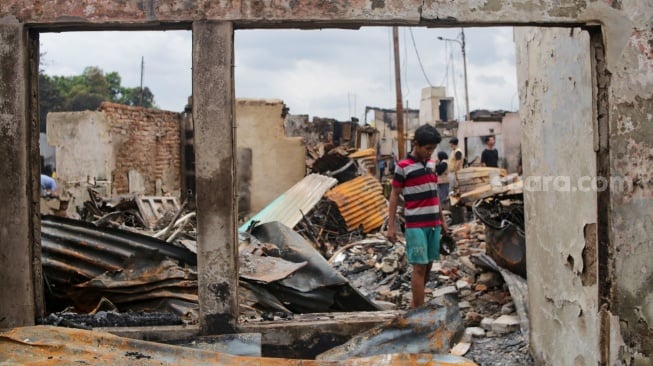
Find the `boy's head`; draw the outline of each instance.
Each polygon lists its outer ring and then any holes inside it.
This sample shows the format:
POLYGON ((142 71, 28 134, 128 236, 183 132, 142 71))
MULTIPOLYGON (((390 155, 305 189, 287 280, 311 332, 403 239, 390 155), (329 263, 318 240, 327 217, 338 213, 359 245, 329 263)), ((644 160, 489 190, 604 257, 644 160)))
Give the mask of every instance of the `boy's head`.
POLYGON ((414 134, 413 144, 414 143, 413 153, 419 160, 428 160, 434 152, 436 147, 441 141, 441 136, 434 126, 426 124, 417 128, 414 134))
POLYGON ((447 153, 443 151, 439 151, 437 155, 439 161, 445 161, 449 158, 448 157, 447 153))
POLYGON ((453 146, 457 146, 459 143, 459 142, 458 138, 454 137, 455 138, 450 139, 449 143, 453 146))
POLYGON ((413 142, 417 145, 423 146, 428 145, 438 145, 441 141, 441 137, 439 133, 435 127, 428 124, 426 124, 419 127, 415 130, 413 142))

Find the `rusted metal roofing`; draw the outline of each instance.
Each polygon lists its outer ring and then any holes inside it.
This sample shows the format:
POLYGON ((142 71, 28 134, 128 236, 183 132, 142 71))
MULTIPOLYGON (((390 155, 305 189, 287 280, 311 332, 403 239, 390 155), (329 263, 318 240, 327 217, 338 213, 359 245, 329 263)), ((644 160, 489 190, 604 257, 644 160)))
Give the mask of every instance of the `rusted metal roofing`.
POLYGON ((451 355, 413 354, 390 354, 336 361, 324 361, 242 356, 237 356, 224 353, 119 337, 105 332, 46 326, 33 326, 10 329, 0 334, 0 353, 3 363, 19 365, 35 364, 52 365, 90 364, 95 365, 210 365, 307 366, 346 365, 350 366, 375 365, 381 366, 402 365, 437 366, 474 366, 475 364, 467 359, 451 355))
POLYGON ((77 284, 91 279, 107 271, 111 271, 123 268, 128 260, 135 257, 152 258, 155 253, 178 260, 181 265, 186 264, 197 265, 196 255, 187 249, 178 247, 159 239, 149 236, 118 229, 99 227, 87 222, 52 216, 43 216, 41 223, 42 264, 49 281, 71 284, 77 284))
POLYGON ((356 160, 360 168, 360 172, 365 172, 369 174, 378 175, 378 167, 376 149, 372 148, 357 151, 348 155, 349 158, 356 160))
POLYGON ((374 177, 370 175, 364 175, 339 185, 335 187, 326 193, 325 197, 336 203, 342 216, 346 222, 348 231, 356 230, 361 224, 364 232, 367 233, 380 227, 388 216, 387 204, 383 192, 383 188, 379 181, 374 177))
POLYGON ((290 188, 239 228, 240 231, 246 231, 253 221, 261 224, 276 221, 280 222, 292 229, 302 218, 302 213, 306 214, 314 207, 328 190, 338 183, 337 179, 318 174, 310 174, 290 188))

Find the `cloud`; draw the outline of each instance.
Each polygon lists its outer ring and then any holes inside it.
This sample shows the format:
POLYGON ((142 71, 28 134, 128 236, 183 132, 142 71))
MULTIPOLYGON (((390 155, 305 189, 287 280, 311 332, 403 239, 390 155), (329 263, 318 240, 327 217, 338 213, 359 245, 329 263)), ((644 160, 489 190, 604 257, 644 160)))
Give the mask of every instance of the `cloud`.
MULTIPOLYGON (((390 27, 365 27, 358 30, 327 29, 323 30, 237 30, 235 34, 235 85, 237 97, 283 99, 292 113, 348 120, 352 115, 364 120, 365 106, 395 108, 396 102, 392 32, 390 27)), ((192 88, 191 72, 192 40, 191 31, 127 31, 121 32, 91 32, 45 33, 41 35, 42 50, 45 54, 42 61, 43 70, 49 75, 79 75, 86 66, 97 66, 106 72, 116 71, 120 74, 124 85, 132 87, 140 85, 141 56, 145 63, 144 82, 154 93, 157 104, 164 110, 182 111, 192 88)), ((399 27, 399 50, 401 61, 402 98, 409 108, 419 108, 421 89, 429 85, 446 86, 449 94, 456 98, 458 116, 464 115, 464 84, 461 49, 459 43, 440 41, 437 37, 460 40, 460 29, 412 28, 399 27)), ((512 28, 472 28, 465 29, 470 102, 471 109, 509 109, 516 90, 512 28)))

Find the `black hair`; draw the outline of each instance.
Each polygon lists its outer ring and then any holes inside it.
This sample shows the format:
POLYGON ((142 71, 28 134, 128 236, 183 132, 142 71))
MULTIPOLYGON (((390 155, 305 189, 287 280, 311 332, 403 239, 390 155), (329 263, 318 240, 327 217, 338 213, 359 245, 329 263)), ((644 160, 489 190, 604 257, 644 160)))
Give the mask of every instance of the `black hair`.
POLYGON ((459 143, 459 142, 458 138, 455 137, 449 140, 450 144, 458 145, 459 143))
POLYGON ((490 138, 495 138, 496 141, 496 139, 494 135, 488 135, 490 136, 486 136, 484 139, 484 143, 488 143, 490 138))
POLYGON ((414 137, 414 141, 417 145, 422 146, 432 144, 439 144, 442 139, 439 133, 435 127, 428 124, 426 124, 419 127, 415 130, 414 137))
POLYGON ((48 176, 52 176, 52 172, 53 172, 52 166, 48 164, 43 167, 42 172, 43 174, 48 176))
POLYGON ((447 160, 448 158, 448 157, 447 153, 443 151, 439 151, 437 154, 437 156, 438 160, 443 161, 447 160))

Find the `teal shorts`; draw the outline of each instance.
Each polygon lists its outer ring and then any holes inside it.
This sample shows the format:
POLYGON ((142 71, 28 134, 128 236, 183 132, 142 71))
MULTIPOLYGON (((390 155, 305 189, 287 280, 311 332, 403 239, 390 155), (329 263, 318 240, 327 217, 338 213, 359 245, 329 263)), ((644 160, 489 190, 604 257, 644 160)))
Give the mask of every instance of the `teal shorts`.
POLYGON ((439 252, 440 246, 440 238, 441 226, 436 227, 414 228, 407 228, 405 232, 406 246, 407 259, 410 264, 428 264, 440 258, 439 252))

